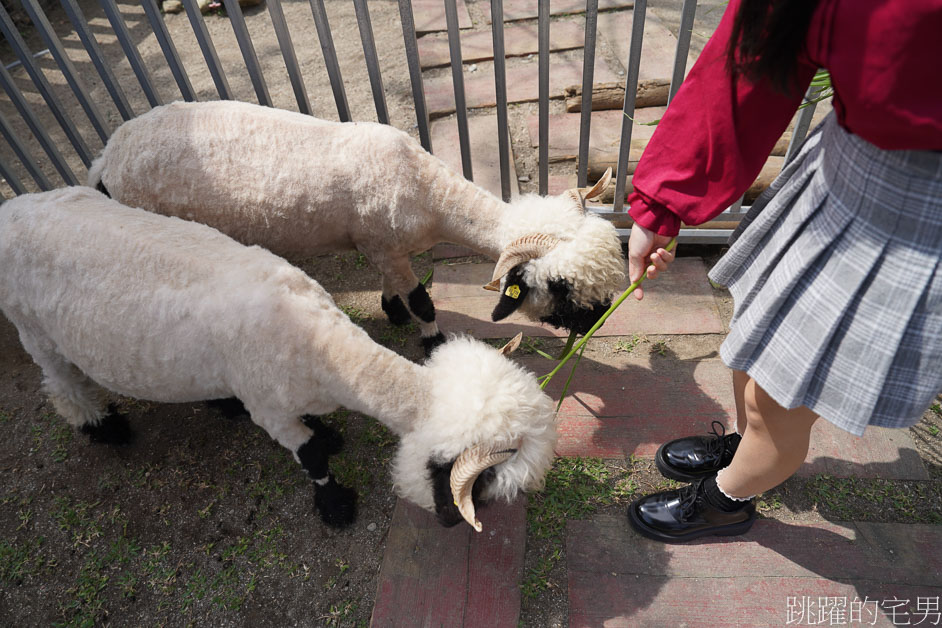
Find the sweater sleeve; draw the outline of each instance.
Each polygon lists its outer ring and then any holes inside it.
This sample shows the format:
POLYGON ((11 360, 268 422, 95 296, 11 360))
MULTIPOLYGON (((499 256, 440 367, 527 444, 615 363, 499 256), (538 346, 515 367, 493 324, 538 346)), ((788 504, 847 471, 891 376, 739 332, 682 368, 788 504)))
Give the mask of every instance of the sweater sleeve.
POLYGON ((632 181, 634 190, 628 197, 629 213, 637 223, 661 235, 672 236, 677 234, 682 222, 693 225, 708 221, 728 207, 745 192, 757 176, 777 140, 786 128, 816 70, 816 65, 804 57, 800 62, 798 77, 802 90, 791 97, 778 91, 767 81, 753 83, 741 76, 732 76, 726 69, 726 53, 740 0, 731 0, 719 25, 658 125, 637 167, 632 181))

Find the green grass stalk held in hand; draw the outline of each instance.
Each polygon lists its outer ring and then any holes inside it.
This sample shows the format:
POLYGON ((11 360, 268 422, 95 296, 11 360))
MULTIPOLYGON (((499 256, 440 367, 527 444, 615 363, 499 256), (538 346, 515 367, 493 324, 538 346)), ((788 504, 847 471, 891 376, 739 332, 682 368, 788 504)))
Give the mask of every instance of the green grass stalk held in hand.
MULTIPOLYGON (((645 280, 647 274, 646 269, 640 278, 629 286, 612 304, 609 308, 582 338, 579 342, 574 345, 575 337, 575 331, 570 334, 566 347, 561 355, 558 363, 550 373, 538 377, 541 389, 545 389, 553 377, 574 354, 579 353, 579 357, 573 367, 563 389, 557 408, 558 412, 565 397, 587 342, 592 336, 605 322, 609 317, 640 284, 645 280)), ((672 251, 676 245, 676 237, 664 248, 668 251, 672 251)))

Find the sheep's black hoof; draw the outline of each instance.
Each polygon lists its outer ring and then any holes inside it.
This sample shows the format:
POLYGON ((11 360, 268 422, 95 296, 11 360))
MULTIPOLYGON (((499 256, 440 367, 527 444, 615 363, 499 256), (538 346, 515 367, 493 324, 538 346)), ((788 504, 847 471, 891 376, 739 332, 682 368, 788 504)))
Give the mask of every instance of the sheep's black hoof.
POLYGON ((109 404, 107 414, 96 424, 85 424, 81 426, 80 431, 88 436, 92 442, 105 444, 120 445, 129 444, 133 438, 133 432, 130 427, 128 419, 124 414, 118 413, 115 404, 109 404))
POLYGON ((447 341, 443 333, 440 332, 434 336, 428 337, 424 337, 420 340, 426 356, 429 357, 434 349, 447 341))
POLYGON ((229 398, 210 400, 206 402, 207 406, 219 412, 223 417, 233 420, 242 420, 250 418, 250 414, 247 410, 242 402, 236 397, 229 398))
POLYGON ((355 521, 357 512, 357 495, 355 490, 338 484, 331 475, 325 485, 316 485, 315 496, 315 506, 323 522, 330 527, 339 529, 347 527, 355 521))
POLYGON ((391 324, 399 326, 405 325, 411 321, 411 316, 408 310, 402 300, 398 295, 394 295, 392 299, 388 299, 384 296, 382 296, 381 304, 382 308, 391 324))
POLYGON ((341 451, 344 443, 343 438, 339 432, 332 427, 325 424, 317 417, 313 415, 305 415, 301 417, 302 422, 314 432, 314 438, 320 443, 327 455, 335 455, 341 451))

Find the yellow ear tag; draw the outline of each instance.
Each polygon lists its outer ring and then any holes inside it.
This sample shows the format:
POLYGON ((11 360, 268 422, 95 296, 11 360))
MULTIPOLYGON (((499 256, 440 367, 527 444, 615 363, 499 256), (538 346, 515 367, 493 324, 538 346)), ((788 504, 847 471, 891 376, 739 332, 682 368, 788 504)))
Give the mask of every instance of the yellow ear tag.
POLYGON ((519 298, 521 291, 519 285, 514 284, 507 287, 505 291, 505 295, 515 299, 519 298))

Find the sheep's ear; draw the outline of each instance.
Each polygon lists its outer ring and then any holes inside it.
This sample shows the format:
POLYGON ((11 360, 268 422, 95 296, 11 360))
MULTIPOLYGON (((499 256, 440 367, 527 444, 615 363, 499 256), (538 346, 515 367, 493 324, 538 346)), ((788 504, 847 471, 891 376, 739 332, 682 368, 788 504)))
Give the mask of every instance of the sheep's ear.
POLYGON ((492 320, 496 322, 505 318, 518 309, 524 300, 528 293, 530 288, 526 283, 522 275, 522 265, 517 265, 508 272, 503 291, 499 301, 492 313, 492 320))
POLYGON ((600 179, 590 188, 582 188, 579 190, 581 195, 584 200, 593 200, 600 196, 607 188, 610 184, 612 179, 612 169, 608 168, 600 179))
POLYGON ((518 349, 522 341, 523 334, 521 331, 498 351, 503 355, 508 355, 512 353, 517 349, 518 349))

